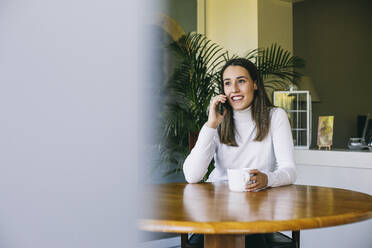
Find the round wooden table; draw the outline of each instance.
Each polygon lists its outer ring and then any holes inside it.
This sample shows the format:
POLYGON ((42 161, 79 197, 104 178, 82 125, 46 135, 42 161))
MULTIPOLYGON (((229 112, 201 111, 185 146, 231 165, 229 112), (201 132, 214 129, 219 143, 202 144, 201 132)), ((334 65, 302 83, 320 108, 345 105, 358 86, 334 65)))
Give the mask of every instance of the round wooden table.
POLYGON ((343 189, 313 186, 293 185, 268 189, 258 192, 231 192, 226 181, 217 183, 202 183, 196 184, 178 183, 154 185, 148 186, 145 195, 145 206, 140 223, 140 229, 155 232, 193 233, 205 234, 205 247, 245 247, 245 234, 264 233, 293 230, 298 231, 304 229, 316 228, 339 225, 356 222, 372 218, 372 196, 361 193, 343 189))

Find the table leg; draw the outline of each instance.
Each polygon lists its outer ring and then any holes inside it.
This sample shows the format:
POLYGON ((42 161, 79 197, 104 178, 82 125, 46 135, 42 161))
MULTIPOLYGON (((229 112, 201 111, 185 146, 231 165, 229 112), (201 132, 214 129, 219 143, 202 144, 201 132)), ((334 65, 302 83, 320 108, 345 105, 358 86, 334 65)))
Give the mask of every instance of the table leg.
POLYGON ((204 248, 245 248, 245 235, 214 235, 210 234, 212 235, 205 235, 204 238, 204 248))
POLYGON ((300 231, 292 231, 292 239, 293 239, 295 240, 297 244, 297 248, 300 248, 300 231))
POLYGON ((186 248, 186 244, 188 239, 188 234, 181 234, 181 248, 186 248))

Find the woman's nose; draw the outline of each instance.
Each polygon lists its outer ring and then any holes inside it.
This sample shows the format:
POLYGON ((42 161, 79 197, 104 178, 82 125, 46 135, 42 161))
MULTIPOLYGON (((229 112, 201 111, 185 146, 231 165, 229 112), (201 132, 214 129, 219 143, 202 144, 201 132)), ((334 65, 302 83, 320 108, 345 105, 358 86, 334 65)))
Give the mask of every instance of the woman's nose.
POLYGON ((239 89, 238 85, 235 81, 232 86, 232 91, 234 92, 238 92, 239 90, 239 89))

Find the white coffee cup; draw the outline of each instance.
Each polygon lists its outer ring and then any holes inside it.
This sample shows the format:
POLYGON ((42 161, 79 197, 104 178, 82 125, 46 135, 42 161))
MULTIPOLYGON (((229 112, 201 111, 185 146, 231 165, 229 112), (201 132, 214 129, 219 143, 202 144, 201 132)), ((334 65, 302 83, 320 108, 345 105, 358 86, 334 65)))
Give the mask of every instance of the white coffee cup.
POLYGON ((251 168, 245 168, 241 169, 227 169, 229 188, 231 191, 242 192, 248 191, 245 189, 246 186, 250 180, 250 172, 251 168))

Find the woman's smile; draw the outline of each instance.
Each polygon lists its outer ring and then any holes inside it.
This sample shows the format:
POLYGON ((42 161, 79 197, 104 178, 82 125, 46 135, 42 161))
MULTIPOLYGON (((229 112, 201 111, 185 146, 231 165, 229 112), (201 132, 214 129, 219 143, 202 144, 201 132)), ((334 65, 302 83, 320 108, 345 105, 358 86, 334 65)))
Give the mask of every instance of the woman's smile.
POLYGON ((241 101, 244 97, 245 96, 239 95, 234 95, 236 96, 232 96, 231 99, 233 102, 237 102, 241 101))

